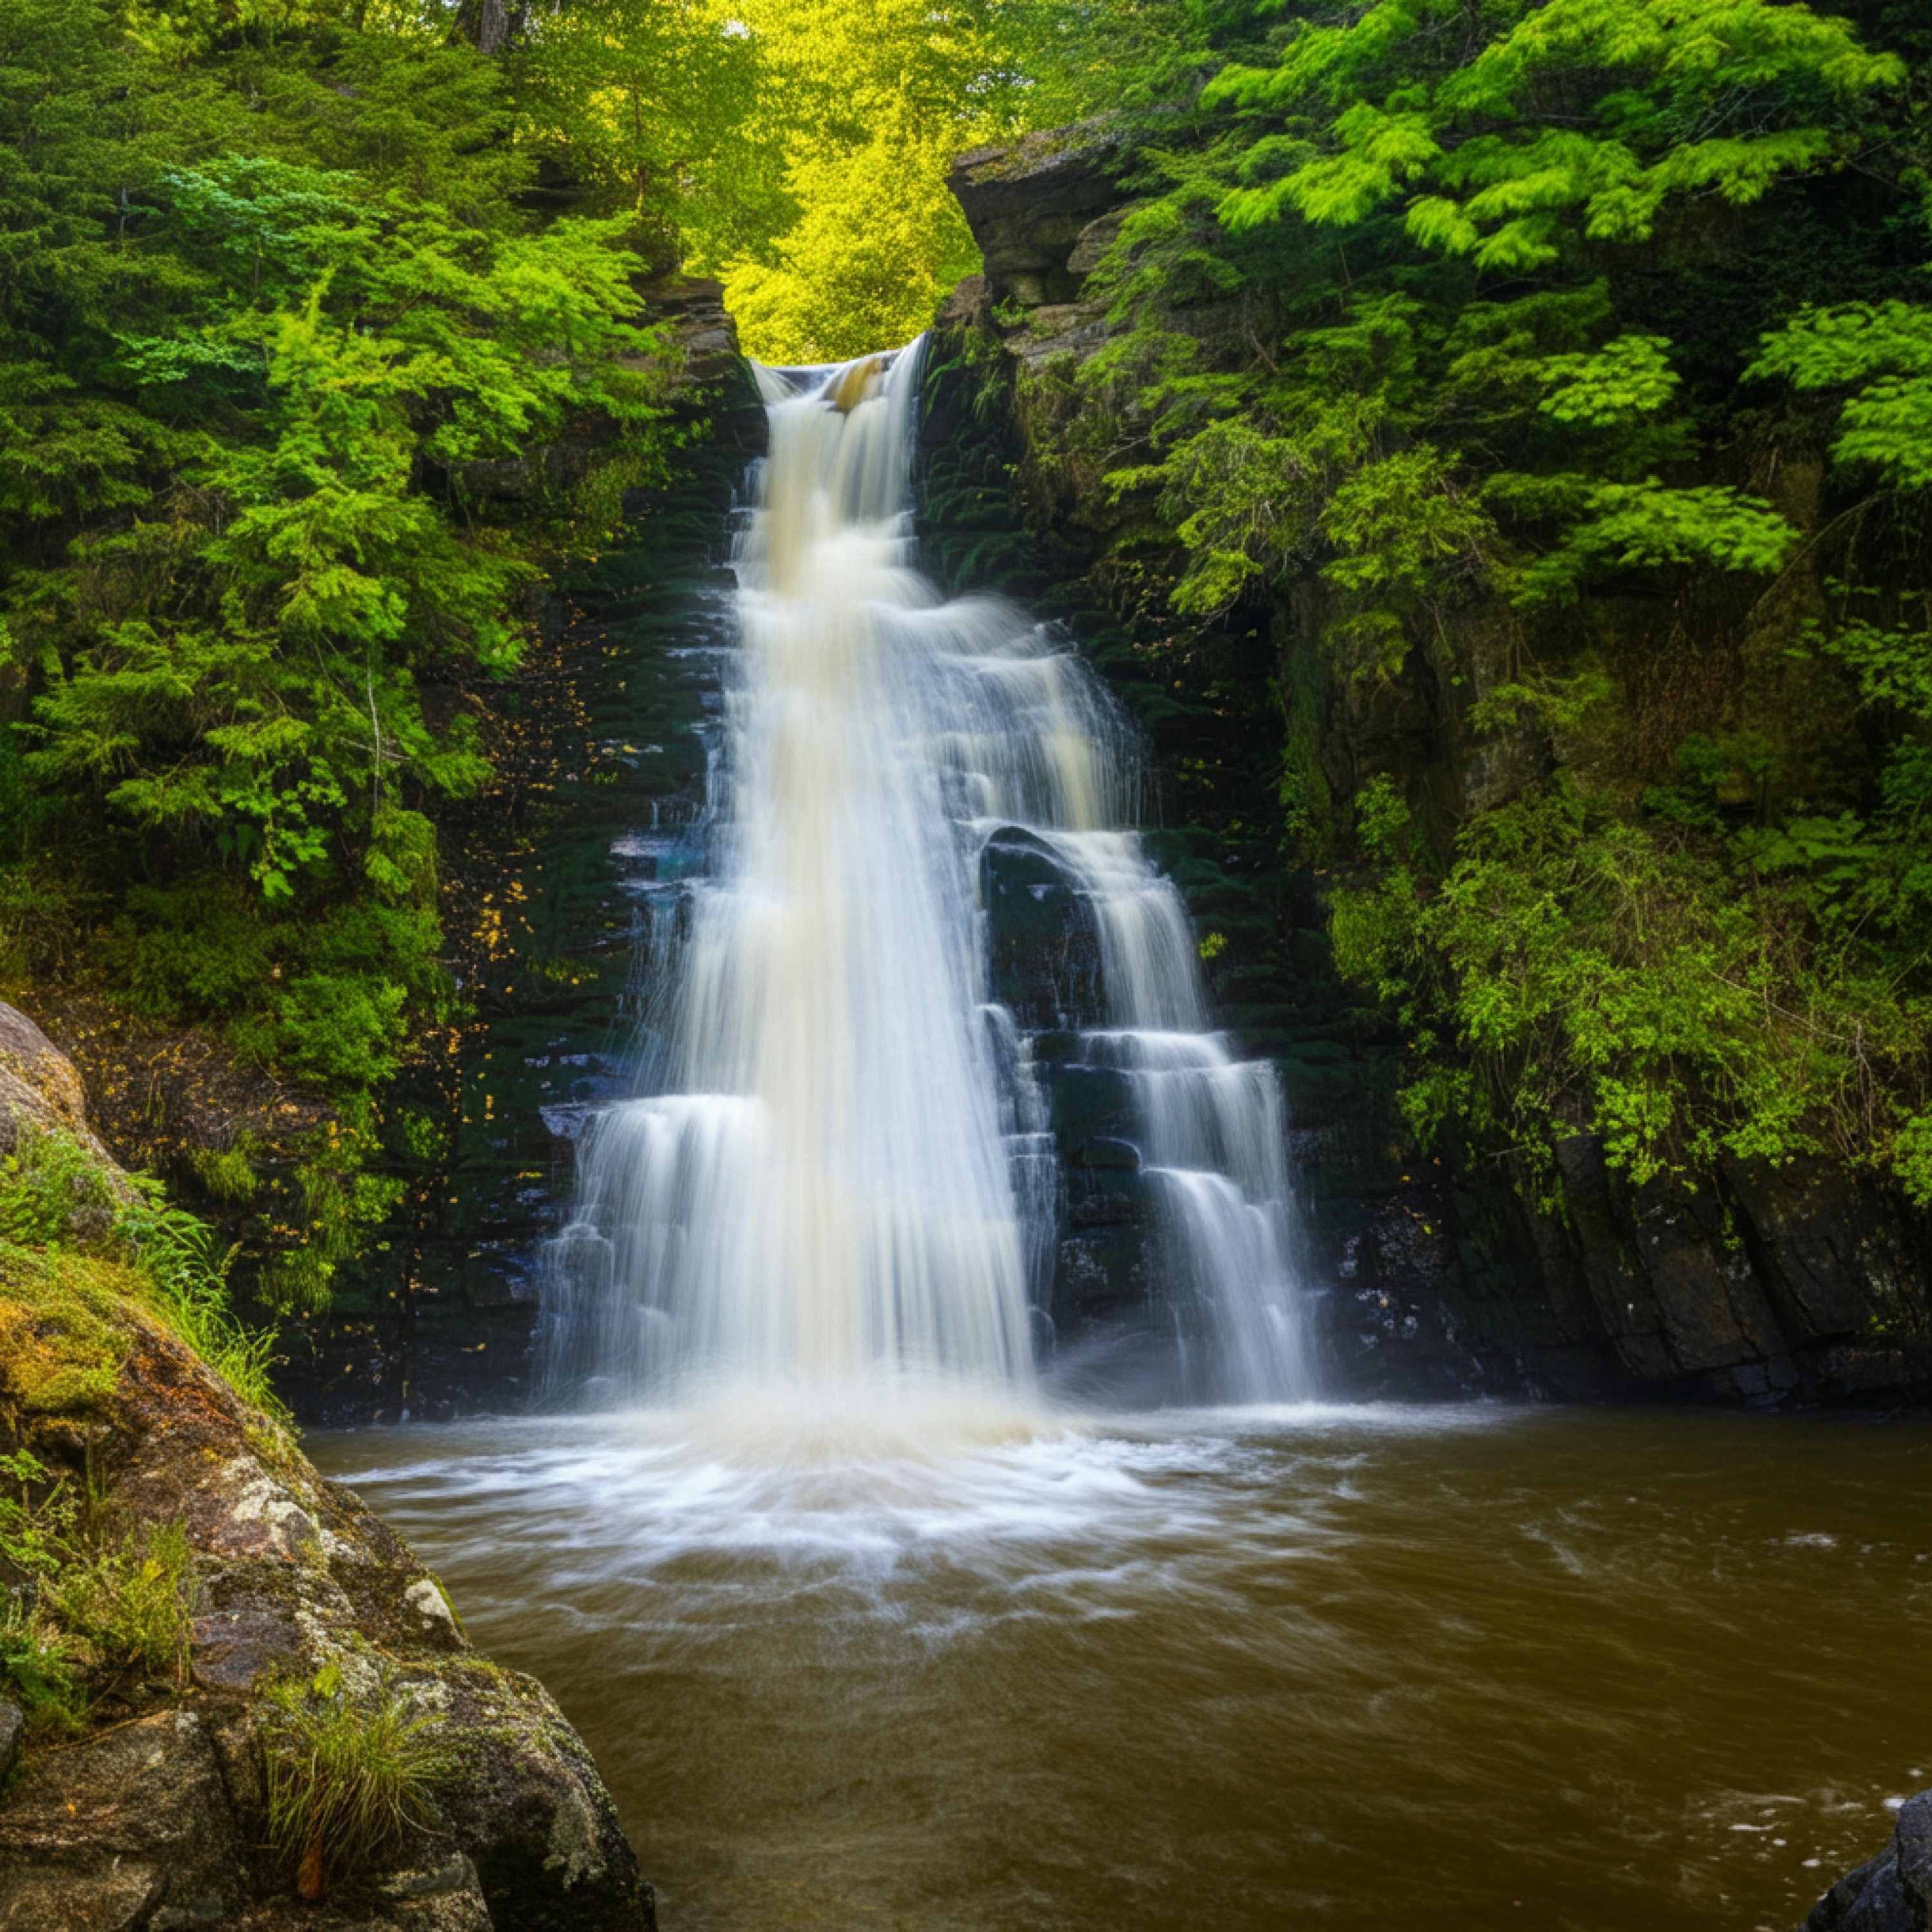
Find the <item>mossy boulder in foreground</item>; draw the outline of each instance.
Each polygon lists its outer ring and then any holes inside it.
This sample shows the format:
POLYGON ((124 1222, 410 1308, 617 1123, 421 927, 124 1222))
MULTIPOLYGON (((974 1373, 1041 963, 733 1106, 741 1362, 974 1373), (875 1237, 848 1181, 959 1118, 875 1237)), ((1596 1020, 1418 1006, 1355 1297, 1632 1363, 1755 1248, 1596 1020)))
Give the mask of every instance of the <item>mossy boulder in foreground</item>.
POLYGON ((278 1420, 247 1403, 144 1306, 141 1273, 82 1226, 69 1239, 0 1242, 0 1585, 5 1592, 8 1682, 0 1690, 0 1932, 166 1932, 185 1927, 306 1928, 311 1932, 641 1932, 653 1923, 651 1898, 588 1751, 542 1686, 478 1655, 436 1581, 405 1544, 347 1490, 320 1476, 278 1420), (65 1700, 31 1694, 43 1669, 68 1670, 82 1688, 65 1700), (386 1798, 372 1742, 387 1725, 396 1762, 386 1798), (61 1554, 37 1556, 34 1535, 52 1537, 61 1554))

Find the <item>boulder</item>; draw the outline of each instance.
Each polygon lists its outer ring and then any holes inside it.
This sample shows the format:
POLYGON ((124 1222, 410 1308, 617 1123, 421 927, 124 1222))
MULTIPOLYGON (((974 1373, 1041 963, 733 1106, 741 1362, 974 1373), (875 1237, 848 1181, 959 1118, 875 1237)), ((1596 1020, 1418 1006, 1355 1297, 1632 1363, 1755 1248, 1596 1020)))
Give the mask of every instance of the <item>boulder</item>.
POLYGON ((1818 1902, 1804 1921, 1802 1932, 1923 1932, 1932 1919, 1932 1790, 1912 1798, 1901 1808, 1891 1841, 1877 1856, 1840 1879, 1818 1902))
POLYGON ((994 302, 1010 298, 1026 307, 1072 303, 1109 236, 1100 225, 1122 199, 1111 172, 1122 154, 1123 134, 1105 119, 1028 135, 1011 146, 976 148, 960 155, 953 163, 949 183, 981 250, 986 292, 994 302))
POLYGON ((184 1346, 131 1306, 124 1314, 129 1341, 115 1394, 86 1417, 92 1471, 134 1520, 182 1525, 195 1554, 188 1689, 178 1702, 74 1744, 28 1745, 19 1780, 0 1808, 0 1932, 164 1932, 205 1924, 328 1932, 644 1932, 653 1922, 651 1897, 588 1750, 542 1687, 478 1654, 436 1580, 404 1542, 346 1489, 322 1478, 268 1418, 250 1408, 184 1346), (433 1789, 440 1823, 411 1834, 385 1869, 344 1875, 343 1902, 297 1909, 290 1874, 266 1856, 265 1689, 278 1681, 310 1682, 327 1669, 356 1696, 400 1697, 432 1727, 451 1770, 433 1789))
POLYGON ((0 1155, 14 1151, 23 1126, 45 1132, 63 1132, 83 1142, 117 1177, 120 1172, 88 1124, 82 1083, 72 1062, 26 1014, 0 1002, 0 1155))
POLYGON ((206 1717, 190 1708, 163 1712, 77 1744, 36 1754, 0 1814, 0 1932, 122 1932, 122 1928, 217 1922, 244 1902, 251 1889, 244 1844, 206 1717))

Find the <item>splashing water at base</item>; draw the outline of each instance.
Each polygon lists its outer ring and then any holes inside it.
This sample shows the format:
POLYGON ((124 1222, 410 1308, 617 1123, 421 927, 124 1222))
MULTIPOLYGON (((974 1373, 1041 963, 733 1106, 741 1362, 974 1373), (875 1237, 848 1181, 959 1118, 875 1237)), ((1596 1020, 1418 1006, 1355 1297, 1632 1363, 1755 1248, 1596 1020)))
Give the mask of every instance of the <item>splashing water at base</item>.
POLYGON ((1617 1932, 1792 1926, 1831 1877, 1878 1848, 1892 1826, 1884 1800, 1931 1780, 1932 1690, 1912 1662, 1932 1638, 1932 1576, 1920 1503, 1932 1466, 1932 1430, 1643 1412, 1276 1408, 1051 1421, 1013 1402, 843 1400, 760 1388, 631 1414, 380 1432, 310 1442, 324 1467, 353 1481, 436 1568, 479 1643, 541 1677, 586 1736, 632 1832, 669 1932, 788 1932, 802 1925, 933 1932, 1114 1932, 1121 1925, 1617 1932))
POLYGON ((722 1379, 782 1388, 808 1383, 891 1407, 887 1382, 972 1384, 1023 1401, 1034 1377, 1034 1322, 1050 1294, 1059 1176, 1024 1039, 988 993, 986 920, 976 897, 981 850, 998 832, 1033 838, 1090 908, 1109 1030, 1087 1035, 1099 1063, 1129 1070, 1172 1301, 1207 1342, 1179 1384, 1192 1398, 1282 1399, 1306 1390, 1292 1280, 1280 1094, 1270 1066, 1235 1061, 1209 1025, 1190 921, 1128 826, 1138 785, 1132 735, 1088 668, 1006 604, 983 597, 945 602, 909 566, 908 456, 920 365, 918 346, 834 369, 762 372, 771 443, 737 555, 740 638, 712 808, 715 878, 692 886, 666 1031, 673 1043, 661 1093, 605 1112, 580 1142, 578 1211, 553 1251, 543 1336, 549 1390, 665 1399, 722 1379))

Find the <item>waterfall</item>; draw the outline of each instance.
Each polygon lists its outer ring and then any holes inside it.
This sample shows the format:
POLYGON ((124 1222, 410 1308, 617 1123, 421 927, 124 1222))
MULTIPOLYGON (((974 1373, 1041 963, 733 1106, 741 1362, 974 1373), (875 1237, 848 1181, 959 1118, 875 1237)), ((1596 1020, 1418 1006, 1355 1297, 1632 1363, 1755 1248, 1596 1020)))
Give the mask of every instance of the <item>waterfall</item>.
POLYGON ((1212 1032, 1186 910, 1129 829, 1138 784, 1134 736, 1091 670, 1046 631, 995 598, 942 599, 910 565, 909 470, 922 346, 828 370, 758 370, 771 434, 735 552, 737 631, 709 808, 710 876, 687 882, 674 984, 660 988, 659 1092, 606 1108, 581 1136, 576 1212, 550 1252, 543 1332, 547 1382, 635 1397, 713 1382, 831 1386, 914 1376, 1026 1390, 1052 1288, 1060 1178, 1031 1038, 990 994, 981 854, 994 834, 1031 838, 1091 912, 1103 1010, 1079 1039, 1079 1058, 1126 1081, 1174 1297, 1201 1315, 1218 1368, 1191 1392, 1228 1400, 1280 1399, 1304 1387, 1286 1252, 1287 1197, 1279 1087, 1266 1063, 1236 1061, 1212 1032))

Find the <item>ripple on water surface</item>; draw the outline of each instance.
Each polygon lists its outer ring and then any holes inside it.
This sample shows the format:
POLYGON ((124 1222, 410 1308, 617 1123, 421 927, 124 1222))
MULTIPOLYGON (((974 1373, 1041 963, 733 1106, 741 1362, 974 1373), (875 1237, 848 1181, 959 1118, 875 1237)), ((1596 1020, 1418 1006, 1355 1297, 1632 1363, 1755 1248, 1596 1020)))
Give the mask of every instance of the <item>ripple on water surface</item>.
POLYGON ((480 1643, 545 1680, 596 1751, 659 1894, 666 1932, 797 1926, 1114 1929, 1134 1922, 1244 1932, 1290 1924, 1610 1928, 1788 1927, 1832 1874, 1883 1839, 1887 1798, 1932 1777, 1932 1533, 1923 1509, 1932 1430, 1616 1412, 1348 1408, 1046 1418, 1000 1402, 815 1403, 760 1394, 671 1412, 361 1432, 310 1443, 323 1466, 358 1485, 440 1570, 480 1643))

